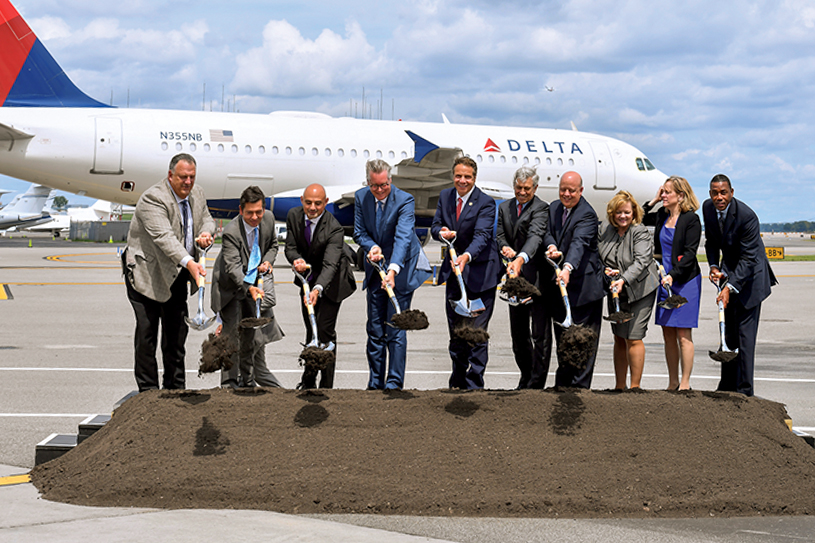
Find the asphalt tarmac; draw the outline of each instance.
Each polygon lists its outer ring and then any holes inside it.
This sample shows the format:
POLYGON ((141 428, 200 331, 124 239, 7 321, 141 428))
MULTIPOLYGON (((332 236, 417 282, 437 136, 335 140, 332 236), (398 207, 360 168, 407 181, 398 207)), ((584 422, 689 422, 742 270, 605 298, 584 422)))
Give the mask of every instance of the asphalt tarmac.
MULTIPOLYGON (((0 238, 0 426, 0 477, 27 472, 34 464, 34 446, 52 433, 76 433, 78 423, 91 414, 110 413, 115 403, 134 389, 132 347, 135 320, 125 292, 117 257, 122 245, 72 242, 40 236, 13 236, 0 238)), ((32 485, 0 486, 0 540, 7 541, 86 541, 95 534, 105 534, 104 541, 136 541, 149 537, 157 541, 211 541, 260 539, 310 541, 427 541, 406 534, 457 541, 815 541, 815 519, 808 517, 789 518, 633 520, 470 519, 369 516, 328 516, 319 520, 260 512, 176 512, 82 508, 40 501, 32 485), (229 527, 240 525, 238 539, 229 527)), ((774 262, 772 266, 780 282, 763 306, 758 340, 755 390, 758 396, 785 404, 796 428, 815 435, 815 341, 810 320, 815 299, 815 262, 774 262)), ((406 388, 426 389, 445 388, 449 374, 443 288, 426 285, 415 293, 413 307, 429 314, 430 329, 409 333, 406 388)), ((275 312, 287 337, 267 347, 268 365, 286 387, 295 387, 302 373, 297 361, 304 335, 298 292, 281 251, 274 269, 278 303, 275 312)), ((337 329, 339 359, 335 387, 365 389, 367 378, 364 293, 360 290, 343 304, 337 329)), ((696 356, 691 382, 693 389, 715 390, 718 380, 718 365, 706 355, 719 344, 714 286, 704 283, 699 329, 694 330, 696 356)), ((490 359, 485 378, 487 389, 512 389, 519 375, 512 356, 506 305, 499 300, 490 327, 490 359)), ((647 337, 644 388, 661 389, 668 385, 660 330, 652 325, 647 337)), ((190 331, 187 347, 187 388, 211 388, 219 385, 217 376, 197 377, 197 361, 206 332, 190 331)), ((593 389, 613 387, 612 336, 608 326, 603 327, 593 389)), ((815 254, 815 242, 808 237, 765 236, 765 245, 785 248, 787 254, 815 254)), ((440 257, 439 245, 431 242, 426 249, 431 261, 440 257)), ((191 315, 197 310, 196 299, 190 298, 191 315)), ((208 254, 210 267, 217 253, 208 254)))

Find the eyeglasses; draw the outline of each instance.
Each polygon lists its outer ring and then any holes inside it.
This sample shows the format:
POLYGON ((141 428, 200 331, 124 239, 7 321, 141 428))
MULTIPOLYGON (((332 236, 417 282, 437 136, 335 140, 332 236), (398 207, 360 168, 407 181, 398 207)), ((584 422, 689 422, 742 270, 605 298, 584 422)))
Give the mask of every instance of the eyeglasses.
POLYGON ((369 188, 376 190, 383 190, 390 186, 392 184, 390 183, 384 183, 380 184, 369 184, 369 188))

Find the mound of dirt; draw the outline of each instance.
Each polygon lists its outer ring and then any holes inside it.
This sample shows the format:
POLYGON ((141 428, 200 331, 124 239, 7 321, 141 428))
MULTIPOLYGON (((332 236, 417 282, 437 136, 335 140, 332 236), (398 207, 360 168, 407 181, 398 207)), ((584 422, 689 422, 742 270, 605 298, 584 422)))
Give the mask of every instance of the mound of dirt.
POLYGON ((139 394, 122 405, 104 428, 62 457, 34 468, 30 477, 46 499, 85 505, 126 507, 259 509, 291 513, 364 513, 485 517, 698 517, 754 515, 803 515, 815 513, 815 450, 788 430, 782 404, 728 393, 647 391, 634 394, 569 390, 478 391, 399 391, 388 393, 347 390, 303 391, 260 389, 250 395, 219 388, 211 391, 152 391, 139 394))
POLYGON ((394 315, 392 318, 392 324, 397 328, 405 330, 423 330, 429 328, 429 321, 427 315, 422 311, 414 309, 410 309, 394 315))
POLYGON ((335 351, 328 351, 315 347, 306 347, 299 356, 299 358, 304 366, 309 367, 315 370, 321 370, 327 367, 335 360, 335 351))
POLYGON ((466 322, 463 322, 456 327, 453 331, 453 336, 456 338, 466 342, 472 346, 474 346, 485 343, 489 340, 489 333, 484 329, 475 327, 466 322))

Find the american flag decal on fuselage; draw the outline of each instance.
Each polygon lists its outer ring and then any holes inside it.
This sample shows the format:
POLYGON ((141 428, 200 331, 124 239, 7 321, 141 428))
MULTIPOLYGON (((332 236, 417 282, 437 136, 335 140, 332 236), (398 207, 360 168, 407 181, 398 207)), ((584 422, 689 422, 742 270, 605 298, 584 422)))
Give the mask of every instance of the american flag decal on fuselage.
POLYGON ((229 130, 216 130, 210 129, 210 141, 215 142, 233 142, 233 131, 229 130))

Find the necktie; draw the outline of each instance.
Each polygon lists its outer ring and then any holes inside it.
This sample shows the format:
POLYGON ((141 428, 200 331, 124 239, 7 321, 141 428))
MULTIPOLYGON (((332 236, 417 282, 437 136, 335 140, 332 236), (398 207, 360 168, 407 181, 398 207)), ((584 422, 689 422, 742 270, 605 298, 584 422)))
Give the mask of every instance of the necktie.
POLYGON ((564 209, 563 215, 562 218, 562 226, 565 226, 565 224, 567 221, 569 214, 570 210, 568 209, 564 209))
POLYGON ((459 220, 463 204, 463 200, 460 196, 458 199, 456 210, 456 217, 457 221, 459 220))
POLYGON ((721 234, 724 230, 725 211, 718 211, 718 222, 721 234))
POLYGON ((247 283, 254 284, 257 277, 257 269, 260 264, 261 256, 259 246, 259 236, 258 227, 256 227, 252 230, 253 238, 252 247, 248 264, 248 268, 244 280, 247 283))
POLYGON ((382 222, 384 214, 384 205, 382 201, 377 201, 376 216, 375 220, 376 232, 380 234, 382 227, 382 222))
POLYGON ((180 202, 180 206, 182 219, 182 225, 184 233, 184 245, 187 250, 191 255, 193 254, 192 247, 190 242, 189 223, 189 202, 185 199, 180 202))
POLYGON ((312 222, 309 218, 306 221, 306 227, 304 233, 305 239, 308 246, 310 246, 311 242, 311 226, 312 222))
POLYGON ((519 203, 518 202, 517 208, 517 212, 519 218, 521 214, 523 209, 523 205, 519 203))

